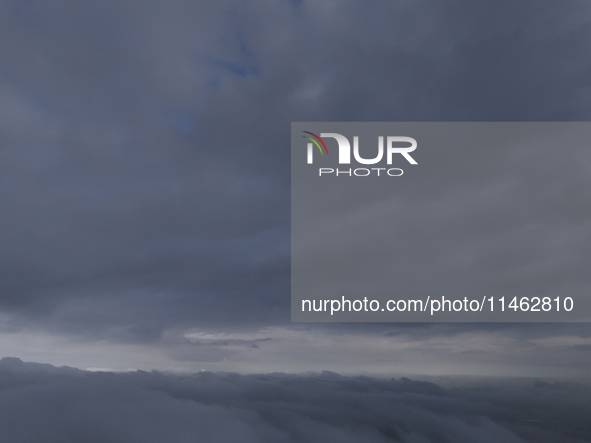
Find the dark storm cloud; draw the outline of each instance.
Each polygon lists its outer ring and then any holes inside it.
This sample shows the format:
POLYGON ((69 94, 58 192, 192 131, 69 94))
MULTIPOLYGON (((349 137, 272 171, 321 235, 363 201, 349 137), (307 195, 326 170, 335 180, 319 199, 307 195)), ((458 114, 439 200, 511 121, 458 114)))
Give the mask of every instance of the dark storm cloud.
POLYGON ((589 5, 585 2, 502 1, 479 5, 469 2, 302 2, 262 1, 244 2, 134 1, 79 2, 0 2, 0 133, 0 206, 2 210, 0 265, 0 307, 16 316, 3 327, 17 329, 26 325, 124 341, 155 341, 165 329, 212 325, 228 327, 288 322, 289 314, 289 122, 312 120, 587 120, 590 116, 589 5))
MULTIPOLYGON (((240 32, 223 10, 230 5, 220 5, 211 9, 182 2, 164 9, 157 3, 109 3, 78 5, 60 1, 50 6, 34 3, 4 10, 4 91, 3 213, 2 303, 5 308, 43 317, 55 308, 64 325, 101 328, 105 324, 147 323, 157 328, 167 324, 210 317, 221 302, 230 304, 228 319, 236 308, 247 309, 246 294, 250 295, 249 303, 284 291, 287 286, 287 192, 285 180, 263 172, 274 162, 273 155, 259 155, 248 144, 264 145, 268 140, 237 133, 221 124, 208 133, 206 115, 214 100, 208 82, 236 81, 232 63, 250 63, 240 32), (268 165, 261 171, 246 163, 243 158, 257 155, 268 165), (73 299, 64 311, 62 302, 73 299)), ((273 300, 266 303, 273 312, 273 300)))
POLYGON ((414 443, 441 442, 470 443, 474 442, 541 443, 551 442, 580 443, 591 441, 591 430, 587 418, 589 414, 589 388, 581 385, 528 380, 489 383, 481 381, 462 387, 444 388, 429 382, 361 377, 344 377, 334 373, 303 375, 274 374, 245 376, 204 372, 198 374, 182 376, 154 372, 96 373, 29 363, 6 358, 0 361, 0 422, 3 438, 15 443, 80 441, 141 442, 181 442, 198 440, 204 442, 397 442, 414 443))

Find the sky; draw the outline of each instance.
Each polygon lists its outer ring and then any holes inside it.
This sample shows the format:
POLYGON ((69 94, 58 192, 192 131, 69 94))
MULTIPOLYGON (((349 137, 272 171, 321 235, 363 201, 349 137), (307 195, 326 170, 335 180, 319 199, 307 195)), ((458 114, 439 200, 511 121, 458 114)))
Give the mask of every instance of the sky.
MULTIPOLYGON (((588 323, 291 323, 290 313, 290 122, 587 122, 591 120, 591 3, 585 0, 438 1, 416 0, 219 0, 214 2, 135 0, 0 0, 0 440, 13 443, 192 442, 434 442, 590 443, 591 328, 588 323)), ((411 229, 399 244, 427 254, 434 243, 442 254, 412 268, 425 290, 457 262, 471 270, 465 287, 520 291, 588 294, 591 230, 591 154, 562 147, 552 150, 526 146, 519 150, 472 153, 481 169, 458 176, 440 171, 424 183, 402 221, 411 229), (418 238, 431 225, 446 226, 445 235, 418 238), (527 175, 510 162, 532 157, 527 175)), ((427 158, 415 151, 426 171, 436 171, 440 157, 427 158)))
MULTIPOLYGON (((586 1, 354 1, 222 0, 214 2, 133 0, 71 1, 1 0, 0 9, 0 356, 54 365, 97 370, 157 369, 175 372, 214 371, 249 373, 331 371, 350 376, 403 376, 540 377, 588 382, 591 359, 591 329, 588 324, 307 324, 290 322, 290 122, 297 121, 589 121, 591 117, 591 4, 586 1)), ((522 202, 534 201, 544 217, 558 211, 539 233, 569 261, 545 262, 542 271, 568 280, 582 291, 591 287, 585 268, 591 231, 589 155, 553 162, 551 153, 543 153, 547 165, 576 180, 560 187, 560 174, 545 185, 544 175, 555 172, 541 167, 535 180, 516 183, 522 202)), ((487 224, 469 218, 472 237, 487 240, 487 224)), ((537 230, 521 244, 532 256, 539 252, 537 230)), ((500 173, 490 198, 503 191, 505 175, 500 173)), ((456 190, 455 198, 470 198, 469 188, 456 190)), ((515 206, 533 220, 539 213, 515 206)), ((409 223, 425 223, 419 211, 409 223)))

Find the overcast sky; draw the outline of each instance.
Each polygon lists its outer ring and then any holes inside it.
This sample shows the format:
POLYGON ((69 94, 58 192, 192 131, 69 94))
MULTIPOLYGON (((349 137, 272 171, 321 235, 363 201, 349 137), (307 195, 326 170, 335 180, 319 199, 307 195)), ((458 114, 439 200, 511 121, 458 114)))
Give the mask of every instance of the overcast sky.
MULTIPOLYGON (((591 117, 591 4, 587 1, 330 1, 265 0, 200 2, 179 0, 28 1, 1 0, 0 15, 0 355, 80 368, 204 370, 252 372, 333 370, 343 374, 531 376, 586 379, 591 361, 591 329, 588 324, 322 325, 291 324, 289 284, 290 222, 290 121, 589 121, 591 117)), ((568 163, 582 176, 563 188, 529 185, 519 189, 521 201, 539 201, 541 192, 552 191, 561 231, 551 229, 562 251, 587 260, 591 229, 589 156, 583 156, 568 163)), ((584 263, 558 262, 549 272, 587 286, 584 263)), ((470 224, 473 238, 487 236, 489 228, 474 218, 470 224)), ((426 222, 419 210, 410 224, 426 222)), ((537 244, 533 236, 523 243, 537 244)))

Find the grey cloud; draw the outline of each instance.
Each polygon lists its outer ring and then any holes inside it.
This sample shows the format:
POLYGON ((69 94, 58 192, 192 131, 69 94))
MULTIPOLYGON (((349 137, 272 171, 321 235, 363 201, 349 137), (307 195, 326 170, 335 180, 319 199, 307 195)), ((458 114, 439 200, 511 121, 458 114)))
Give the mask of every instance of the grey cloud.
POLYGON ((259 442, 402 442, 406 443, 451 442, 547 442, 580 443, 589 441, 591 434, 588 421, 590 392, 588 386, 527 379, 510 383, 497 380, 462 387, 444 388, 430 382, 360 377, 345 377, 329 372, 305 375, 274 374, 243 376, 237 374, 201 372, 196 374, 176 375, 155 372, 95 373, 23 362, 17 359, 5 358, 0 361, 0 425, 4 438, 16 443, 85 441, 138 442, 232 441, 259 442))

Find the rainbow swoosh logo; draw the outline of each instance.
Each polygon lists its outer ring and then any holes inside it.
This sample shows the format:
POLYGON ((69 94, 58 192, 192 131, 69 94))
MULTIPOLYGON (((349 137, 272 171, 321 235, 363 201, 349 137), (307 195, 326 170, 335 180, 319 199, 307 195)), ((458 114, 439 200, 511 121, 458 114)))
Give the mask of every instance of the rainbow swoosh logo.
POLYGON ((307 131, 302 131, 305 133, 311 135, 311 137, 306 135, 302 136, 312 142, 319 150, 322 155, 326 154, 327 155, 329 154, 328 149, 326 145, 320 136, 311 132, 307 131))

